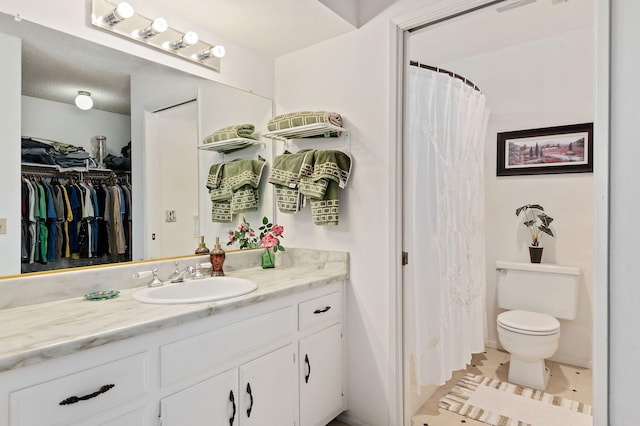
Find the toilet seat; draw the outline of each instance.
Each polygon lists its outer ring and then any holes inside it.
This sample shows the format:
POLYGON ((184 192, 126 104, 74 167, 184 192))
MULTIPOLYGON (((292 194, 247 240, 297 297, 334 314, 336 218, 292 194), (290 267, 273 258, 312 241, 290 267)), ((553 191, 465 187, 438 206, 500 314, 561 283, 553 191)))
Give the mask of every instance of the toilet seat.
POLYGON ((541 336, 553 335, 559 333, 560 329, 560 322, 555 318, 546 314, 520 310, 505 311, 497 316, 497 325, 502 328, 519 334, 541 336))

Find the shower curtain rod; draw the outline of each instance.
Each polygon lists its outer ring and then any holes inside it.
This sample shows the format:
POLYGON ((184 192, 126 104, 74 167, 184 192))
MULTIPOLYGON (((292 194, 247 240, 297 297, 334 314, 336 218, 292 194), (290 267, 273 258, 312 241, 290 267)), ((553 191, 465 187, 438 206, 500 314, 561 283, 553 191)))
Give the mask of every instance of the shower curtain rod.
POLYGON ((470 80, 465 77, 451 71, 442 68, 420 63, 416 61, 410 60, 410 66, 414 66, 433 71, 447 74, 452 77, 460 80, 477 91, 482 92, 480 88, 474 83, 470 80))

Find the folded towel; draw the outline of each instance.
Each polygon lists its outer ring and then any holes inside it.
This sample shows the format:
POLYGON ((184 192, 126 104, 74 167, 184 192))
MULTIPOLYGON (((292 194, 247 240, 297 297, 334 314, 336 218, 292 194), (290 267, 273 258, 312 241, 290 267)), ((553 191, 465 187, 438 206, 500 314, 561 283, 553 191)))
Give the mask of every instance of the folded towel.
POLYGON ((223 175, 223 181, 225 181, 231 190, 231 214, 253 211, 257 211, 259 207, 259 192, 258 190, 263 170, 266 162, 262 157, 256 160, 234 160, 225 164, 223 175))
POLYGON ((240 124, 222 128, 214 132, 210 135, 204 138, 203 141, 204 144, 238 138, 244 138, 258 140, 253 134, 255 129, 255 126, 251 124, 240 124))
POLYGON ((341 127, 343 123, 341 115, 335 112, 317 111, 299 111, 301 112, 296 112, 279 115, 268 121, 267 128, 270 131, 280 130, 292 128, 305 125, 320 123, 326 123, 341 127))
POLYGON ((313 157, 314 150, 302 150, 294 154, 287 152, 281 155, 275 157, 270 175, 267 181, 275 186, 276 198, 276 203, 280 212, 287 213, 294 213, 299 211, 302 205, 302 198, 298 188, 302 175, 312 173, 313 157))
POLYGON ((314 157, 314 166, 312 174, 303 176, 300 182, 300 192, 306 196, 311 200, 311 207, 314 224, 319 225, 338 225, 339 219, 339 190, 345 187, 350 176, 352 161, 351 157, 347 154, 343 152, 335 150, 325 150, 323 151, 316 151, 314 157))

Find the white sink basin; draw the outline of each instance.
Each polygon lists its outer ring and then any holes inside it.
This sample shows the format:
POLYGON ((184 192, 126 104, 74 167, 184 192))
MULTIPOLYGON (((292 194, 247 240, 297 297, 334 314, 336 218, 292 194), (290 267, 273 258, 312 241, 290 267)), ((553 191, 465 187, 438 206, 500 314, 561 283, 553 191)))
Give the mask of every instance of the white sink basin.
POLYGON ((166 284, 160 287, 146 288, 133 293, 131 297, 140 302, 158 304, 178 304, 208 302, 230 298, 250 293, 257 289, 257 284, 247 279, 226 276, 224 277, 211 277, 195 280, 186 281, 182 283, 170 284, 166 284))

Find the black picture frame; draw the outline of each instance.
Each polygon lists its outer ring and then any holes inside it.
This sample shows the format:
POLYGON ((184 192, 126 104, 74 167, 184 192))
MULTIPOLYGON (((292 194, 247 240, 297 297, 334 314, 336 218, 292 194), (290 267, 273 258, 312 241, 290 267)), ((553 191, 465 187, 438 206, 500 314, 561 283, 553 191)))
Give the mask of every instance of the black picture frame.
POLYGON ((593 172, 593 123, 582 123, 569 125, 504 132, 497 133, 497 176, 503 176, 593 172))

